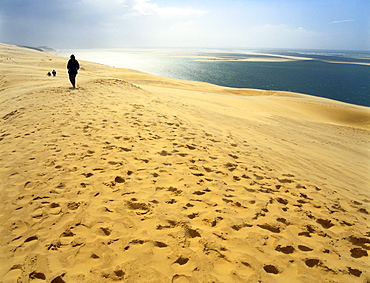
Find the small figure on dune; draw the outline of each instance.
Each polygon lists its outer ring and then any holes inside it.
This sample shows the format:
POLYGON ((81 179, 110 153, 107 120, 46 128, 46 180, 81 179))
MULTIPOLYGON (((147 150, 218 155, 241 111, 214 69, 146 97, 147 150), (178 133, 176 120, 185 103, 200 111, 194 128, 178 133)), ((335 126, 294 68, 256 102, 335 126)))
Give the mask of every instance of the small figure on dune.
POLYGON ((48 71, 47 76, 49 76, 50 78, 51 74, 50 71, 49 73, 48 71))
POLYGON ((52 74, 55 78, 56 74, 56 71, 54 70, 53 69, 52 74))
POLYGON ((79 65, 78 61, 76 60, 74 55, 73 54, 70 56, 70 60, 68 61, 67 68, 68 69, 69 77, 71 83, 73 87, 74 89, 75 87, 75 83, 76 83, 75 79, 78 72, 80 66, 79 65))

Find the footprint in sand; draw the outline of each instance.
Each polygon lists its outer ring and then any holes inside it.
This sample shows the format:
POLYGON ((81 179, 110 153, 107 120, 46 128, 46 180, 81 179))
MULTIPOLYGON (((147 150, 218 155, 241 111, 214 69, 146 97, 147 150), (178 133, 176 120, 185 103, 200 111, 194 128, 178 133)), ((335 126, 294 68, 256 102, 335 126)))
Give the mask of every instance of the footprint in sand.
POLYGON ((166 190, 168 191, 172 192, 170 193, 176 196, 180 196, 182 194, 182 190, 180 190, 174 187, 170 187, 166 190))
POLYGON ((263 268, 267 273, 278 274, 280 273, 278 268, 276 266, 272 265, 265 265, 263 268))
POLYGON ((351 252, 351 256, 354 258, 359 258, 363 257, 368 256, 368 254, 366 250, 361 248, 354 248, 349 252, 351 252))
POLYGON ((306 258, 305 263, 308 267, 313 267, 318 265, 322 262, 318 259, 307 259, 306 258))
POLYGON ((125 179, 124 178, 120 176, 116 176, 114 180, 114 183, 124 183, 125 181, 125 179))
POLYGON ((236 231, 238 231, 243 228, 246 227, 253 227, 253 225, 245 223, 238 225, 232 225, 231 228, 236 231))
POLYGON ((100 233, 105 236, 109 236, 112 232, 110 228, 102 227, 100 227, 100 233))
POLYGON ((33 272, 29 274, 29 278, 34 279, 46 280, 46 277, 44 273, 33 271, 33 272))
POLYGON ((197 237, 201 237, 201 234, 196 230, 189 228, 191 227, 186 226, 184 227, 185 229, 185 233, 187 237, 193 238, 197 237))
POLYGON ((280 245, 279 245, 274 249, 277 251, 281 252, 285 254, 289 254, 293 253, 295 249, 294 248, 293 246, 287 246, 283 247, 280 245))
POLYGON ((92 173, 85 173, 81 174, 83 175, 87 178, 89 178, 95 174, 92 173))
POLYGON ((151 206, 149 204, 137 202, 131 201, 127 201, 126 203, 128 207, 131 210, 133 210, 137 213, 135 214, 143 215, 149 213, 151 210, 151 206))
POLYGON ((68 209, 71 210, 77 210, 79 208, 80 204, 79 202, 69 202, 67 205, 68 209))
POLYGON ((357 277, 360 277, 362 273, 363 272, 359 270, 354 268, 348 267, 348 272, 353 275, 357 277))
POLYGON ((199 216, 199 213, 193 213, 191 215, 190 213, 187 217, 190 219, 193 219, 199 216))
POLYGON ((322 227, 326 229, 328 229, 332 227, 333 226, 335 225, 331 223, 331 220, 317 219, 316 222, 320 224, 321 224, 322 227))
POLYGON ((57 203, 52 203, 49 205, 50 209, 50 214, 56 215, 60 213, 61 211, 61 206, 57 203))
POLYGON ((231 172, 235 170, 238 166, 237 164, 230 163, 226 163, 224 166, 231 172))
POLYGON ((185 265, 187 262, 188 264, 189 258, 184 257, 180 256, 174 263, 178 263, 180 265, 185 265))
POLYGON ((36 208, 31 214, 31 216, 34 220, 38 221, 42 219, 41 218, 44 216, 43 209, 42 207, 40 207, 36 208))
POLYGON ((278 197, 280 198, 276 198, 276 201, 282 204, 286 205, 290 202, 289 201, 285 199, 278 197))
POLYGON ((161 248, 169 247, 168 246, 168 245, 164 243, 159 241, 155 241, 154 244, 154 246, 161 248))
POLYGON ((269 230, 270 231, 274 233, 280 233, 280 227, 278 225, 274 224, 269 224, 265 223, 267 224, 258 224, 257 226, 263 229, 269 230))
POLYGON ((312 251, 313 249, 308 247, 304 245, 298 245, 298 249, 300 249, 302 251, 309 252, 307 251, 312 251))
POLYGON ((37 236, 30 236, 32 237, 28 237, 24 242, 24 243, 28 243, 39 239, 38 238, 37 236))
POLYGON ((37 183, 29 181, 25 183, 24 188, 26 190, 31 190, 35 188, 33 187, 35 187, 37 183))

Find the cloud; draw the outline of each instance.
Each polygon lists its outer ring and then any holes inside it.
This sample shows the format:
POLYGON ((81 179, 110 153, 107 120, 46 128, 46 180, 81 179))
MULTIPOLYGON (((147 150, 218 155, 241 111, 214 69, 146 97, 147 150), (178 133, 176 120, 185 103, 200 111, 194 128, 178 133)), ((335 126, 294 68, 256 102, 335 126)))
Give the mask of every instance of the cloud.
POLYGON ((206 14, 207 12, 190 8, 178 8, 167 7, 163 8, 159 8, 157 9, 157 13, 159 16, 166 17, 186 17, 200 15, 206 14))
POLYGON ((336 24, 340 23, 351 22, 356 21, 351 19, 349 20, 345 20, 335 21, 329 22, 332 24, 336 24))
MULTIPOLYGON (((237 0, 233 1, 167 0, 65 0, 61 1, 39 0, 0 0, 0 42, 33 46, 48 45, 58 48, 79 47, 140 46, 183 46, 228 47, 232 46, 251 47, 265 47, 326 48, 357 45, 356 49, 368 49, 369 43, 366 36, 368 33, 366 5, 361 10, 345 4, 346 14, 329 10, 324 13, 314 14, 308 9, 307 13, 297 13, 297 6, 292 11, 281 5, 267 5, 265 1, 247 1, 237 0), (352 11, 361 12, 357 15, 352 11)), ((308 4, 308 8, 317 9, 316 5, 308 4)), ((296 1, 285 1, 291 3, 296 1)))
POLYGON ((156 15, 162 17, 186 17, 200 15, 207 13, 205 11, 199 10, 189 7, 184 8, 174 7, 161 7, 156 3, 151 0, 79 0, 78 3, 80 3, 82 7, 89 9, 89 7, 96 9, 100 11, 105 12, 114 10, 114 12, 121 12, 125 16, 145 16, 156 15))
POLYGON ((158 5, 155 3, 151 3, 150 0, 137 0, 132 7, 132 9, 137 13, 133 15, 150 15, 155 14, 158 9, 158 5))
MULTIPOLYGON (((200 10, 194 9, 189 7, 185 8, 171 7, 159 7, 158 4, 151 2, 151 0, 128 0, 126 1, 122 0, 126 7, 131 8, 131 12, 125 15, 128 16, 141 16, 156 15, 162 17, 187 17, 205 14, 207 12, 200 10)), ((116 0, 114 1, 120 1, 116 0)))

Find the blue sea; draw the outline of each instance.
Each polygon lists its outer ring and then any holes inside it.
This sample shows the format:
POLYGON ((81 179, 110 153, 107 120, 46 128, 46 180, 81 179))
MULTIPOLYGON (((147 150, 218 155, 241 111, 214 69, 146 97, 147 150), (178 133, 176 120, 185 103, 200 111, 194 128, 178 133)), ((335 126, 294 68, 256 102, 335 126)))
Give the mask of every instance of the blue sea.
POLYGON ((303 50, 219 50, 214 49, 192 50, 173 49, 169 50, 135 48, 137 49, 85 49, 63 50, 57 54, 67 57, 71 54, 75 54, 77 59, 90 61, 116 67, 133 69, 164 77, 205 82, 228 87, 288 91, 297 92, 364 106, 370 106, 370 52, 303 50), (281 58, 293 58, 299 60, 287 61, 282 61, 281 58), (241 61, 247 58, 254 61, 241 61), (270 61, 277 58, 281 61, 270 61))

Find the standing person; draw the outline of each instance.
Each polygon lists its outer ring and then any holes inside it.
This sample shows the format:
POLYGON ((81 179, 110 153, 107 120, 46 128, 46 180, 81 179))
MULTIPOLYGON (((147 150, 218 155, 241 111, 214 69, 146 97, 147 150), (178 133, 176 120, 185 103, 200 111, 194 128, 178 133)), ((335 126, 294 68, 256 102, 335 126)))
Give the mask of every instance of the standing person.
POLYGON ((70 60, 68 61, 67 68, 68 69, 69 77, 71 83, 73 87, 74 89, 75 87, 75 79, 78 72, 80 66, 79 65, 78 61, 76 60, 74 55, 73 54, 70 56, 70 60))

